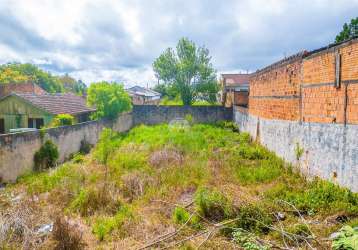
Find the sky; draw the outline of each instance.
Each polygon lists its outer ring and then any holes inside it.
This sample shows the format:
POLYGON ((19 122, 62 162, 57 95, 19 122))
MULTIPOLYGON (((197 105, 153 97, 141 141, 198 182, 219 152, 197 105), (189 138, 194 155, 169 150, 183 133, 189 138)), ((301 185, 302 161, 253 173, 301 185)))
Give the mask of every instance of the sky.
POLYGON ((311 50, 325 46, 333 42, 336 35, 342 29, 342 25, 358 15, 358 0, 198 0, 46 0, 0 0, 0 63, 15 62, 29 62, 55 74, 68 74, 87 83, 103 80, 124 83, 127 87, 135 85, 152 86, 157 82, 152 69, 152 62, 168 47, 174 47, 181 37, 187 37, 198 45, 208 48, 212 57, 212 62, 218 73, 252 72, 285 57, 303 50, 311 50))

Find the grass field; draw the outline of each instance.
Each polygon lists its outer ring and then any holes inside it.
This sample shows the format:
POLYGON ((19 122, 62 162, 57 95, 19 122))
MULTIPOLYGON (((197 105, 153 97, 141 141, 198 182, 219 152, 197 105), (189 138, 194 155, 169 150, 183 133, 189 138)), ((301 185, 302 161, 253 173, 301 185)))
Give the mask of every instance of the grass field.
POLYGON ((292 167, 261 146, 251 141, 248 134, 236 132, 237 128, 229 123, 217 125, 205 125, 201 124, 190 126, 164 125, 136 127, 126 134, 119 134, 106 129, 102 134, 101 140, 88 156, 77 155, 69 162, 46 172, 24 175, 16 184, 6 187, 0 197, 1 212, 0 223, 6 230, 0 232, 2 247, 6 249, 30 248, 51 249, 142 249, 170 248, 179 249, 240 249, 303 248, 330 249, 331 243, 328 236, 345 225, 358 226, 358 195, 327 182, 316 179, 308 181, 297 173, 292 167), (40 226, 54 221, 54 227, 51 233, 44 235, 37 233, 40 226))

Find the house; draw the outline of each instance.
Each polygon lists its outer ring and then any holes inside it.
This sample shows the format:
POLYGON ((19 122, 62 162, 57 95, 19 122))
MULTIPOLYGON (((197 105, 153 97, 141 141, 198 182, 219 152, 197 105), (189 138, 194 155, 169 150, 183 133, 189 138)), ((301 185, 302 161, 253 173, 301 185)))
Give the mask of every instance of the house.
POLYGON ((4 84, 0 84, 0 99, 14 92, 19 93, 30 93, 39 95, 42 94, 46 94, 47 92, 37 85, 29 82, 30 83, 18 83, 4 84))
POLYGON ((0 99, 0 133, 8 133, 10 129, 21 128, 36 128, 38 129, 49 124, 56 115, 61 114, 70 114, 74 116, 77 122, 84 122, 89 120, 89 115, 97 109, 87 106, 84 98, 71 93, 61 93, 51 94, 47 93, 43 94, 29 93, 15 93, 13 92, 5 96, 0 99))
POLYGON ((246 107, 248 105, 249 87, 249 80, 250 74, 221 74, 222 96, 222 102, 224 106, 228 107, 232 107, 233 105, 244 106, 246 107))
POLYGON ((160 101, 161 95, 161 94, 150 89, 138 86, 135 86, 127 89, 126 90, 129 94, 131 96, 132 102, 134 105, 158 105, 160 101))

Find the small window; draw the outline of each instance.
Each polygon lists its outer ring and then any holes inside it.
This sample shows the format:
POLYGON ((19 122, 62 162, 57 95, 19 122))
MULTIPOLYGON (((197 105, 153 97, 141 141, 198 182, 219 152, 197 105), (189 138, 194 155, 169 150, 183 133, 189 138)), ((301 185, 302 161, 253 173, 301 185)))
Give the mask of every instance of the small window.
POLYGON ((34 128, 35 127, 34 124, 34 119, 32 118, 28 118, 28 128, 34 128))
POLYGON ((28 128, 34 128, 39 129, 43 127, 44 125, 44 119, 42 118, 29 118, 28 121, 28 128))
POLYGON ((44 125, 44 119, 42 118, 37 118, 39 119, 35 119, 36 123, 36 127, 37 129, 41 129, 44 125))
POLYGON ((4 134, 5 132, 5 122, 3 118, 0 118, 0 134, 4 134))

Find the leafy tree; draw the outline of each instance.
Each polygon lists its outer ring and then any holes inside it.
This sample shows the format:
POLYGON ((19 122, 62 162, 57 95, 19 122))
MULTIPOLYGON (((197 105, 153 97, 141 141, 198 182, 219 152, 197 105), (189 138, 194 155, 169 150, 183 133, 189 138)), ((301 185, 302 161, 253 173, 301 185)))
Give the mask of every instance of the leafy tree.
POLYGON ((0 66, 0 84, 33 82, 38 85, 42 88, 48 92, 52 93, 59 92, 63 92, 63 87, 61 83, 57 77, 53 76, 48 72, 43 71, 36 66, 28 63, 24 64, 16 63, 9 63, 0 66))
POLYGON ((59 77, 59 79, 63 86, 66 92, 72 92, 78 95, 82 95, 81 96, 85 95, 87 91, 87 85, 80 80, 78 80, 78 81, 67 74, 63 75, 64 76, 59 77))
POLYGON ((173 84, 164 84, 158 83, 158 84, 154 86, 153 90, 161 94, 162 97, 166 97, 171 100, 175 99, 178 95, 179 94, 178 91, 173 84))
POLYGON ((154 61, 153 68, 158 79, 163 81, 168 86, 173 85, 179 92, 184 105, 190 105, 197 99, 204 99, 213 100, 215 95, 215 101, 218 88, 214 85, 218 85, 216 77, 216 73, 210 61, 209 51, 204 47, 198 47, 191 41, 186 38, 181 38, 178 43, 175 51, 171 48, 169 48, 154 61))
POLYGON ((120 113, 131 110, 131 100, 128 94, 124 89, 122 84, 104 82, 92 83, 88 89, 88 93, 87 100, 88 104, 92 106, 96 106, 97 112, 93 115, 92 119, 106 118, 113 119, 117 118, 120 113))
POLYGON ((51 123, 51 127, 67 126, 72 125, 75 123, 75 120, 73 116, 69 114, 60 114, 56 116, 51 123))
POLYGON ((343 26, 343 30, 336 36, 335 42, 341 42, 354 37, 358 36, 358 17, 353 19, 352 19, 350 23, 349 24, 345 23, 343 26))

